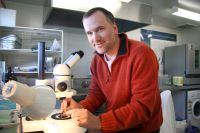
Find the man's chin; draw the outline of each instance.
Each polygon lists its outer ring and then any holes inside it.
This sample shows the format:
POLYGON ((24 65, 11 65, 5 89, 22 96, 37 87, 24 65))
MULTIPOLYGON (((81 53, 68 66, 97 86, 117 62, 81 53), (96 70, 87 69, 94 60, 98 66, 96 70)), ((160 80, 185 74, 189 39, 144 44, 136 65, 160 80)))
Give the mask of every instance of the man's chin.
POLYGON ((104 54, 106 52, 101 50, 97 50, 95 51, 99 54, 104 54))
POLYGON ((105 54, 107 52, 105 50, 101 49, 96 49, 96 52, 100 54, 105 54))

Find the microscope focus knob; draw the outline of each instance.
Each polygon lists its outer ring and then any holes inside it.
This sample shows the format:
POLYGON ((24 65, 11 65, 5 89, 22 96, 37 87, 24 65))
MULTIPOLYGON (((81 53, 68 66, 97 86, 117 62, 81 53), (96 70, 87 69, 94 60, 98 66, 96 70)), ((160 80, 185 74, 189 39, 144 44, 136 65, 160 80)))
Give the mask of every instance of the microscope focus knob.
POLYGON ((62 92, 66 90, 67 90, 67 84, 65 82, 61 82, 57 85, 57 89, 62 92))

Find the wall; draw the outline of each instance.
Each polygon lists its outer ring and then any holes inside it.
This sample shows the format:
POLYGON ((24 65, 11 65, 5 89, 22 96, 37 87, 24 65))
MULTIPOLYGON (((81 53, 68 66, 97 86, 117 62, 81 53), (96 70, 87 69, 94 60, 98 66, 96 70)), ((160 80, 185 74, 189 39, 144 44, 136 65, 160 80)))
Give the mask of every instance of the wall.
POLYGON ((163 32, 174 34, 178 35, 177 36, 177 44, 182 43, 183 39, 182 41, 181 30, 175 29, 170 28, 161 26, 153 25, 148 25, 150 26, 146 26, 132 31, 128 32, 129 37, 137 40, 140 40, 140 30, 143 29, 158 31, 163 32))
POLYGON ((12 2, 6 2, 6 5, 8 9, 13 9, 17 10, 16 19, 16 24, 17 26, 28 27, 34 27, 39 28, 43 27, 42 23, 43 17, 43 8, 42 6, 30 5, 18 3, 12 2))
MULTIPOLYGON (((86 77, 90 74, 89 69, 89 67, 90 61, 92 57, 93 51, 88 42, 85 34, 83 29, 79 29, 65 28, 59 27, 64 30, 64 38, 63 49, 64 53, 63 54, 63 58, 64 60, 68 58, 71 53, 80 49, 84 51, 85 54, 82 60, 81 60, 72 68, 72 72, 74 76, 74 77, 78 77, 81 78, 86 77)), ((42 20, 43 11, 43 7, 41 6, 28 5, 11 2, 7 2, 7 7, 12 9, 16 9, 17 11, 17 16, 16 25, 18 26, 39 27, 43 27, 42 20)), ((178 35, 177 36, 177 44, 181 44, 190 40, 191 44, 196 38, 196 43, 200 42, 198 41, 199 37, 196 35, 199 35, 199 30, 181 30, 164 27, 166 26, 170 27, 171 23, 170 22, 165 23, 161 20, 163 19, 155 18, 154 19, 154 24, 157 24, 144 27, 145 29, 157 31, 169 33, 178 35), (164 24, 164 26, 161 25, 164 24)), ((129 37, 137 40, 140 40, 140 29, 136 29, 127 33, 129 37)), ((129 14, 125 17, 131 17, 131 14, 127 13, 128 9, 130 9, 130 7, 125 10, 120 12, 122 13, 117 15, 120 16, 125 16, 125 14, 129 14)), ((148 7, 144 10, 150 10, 148 7)), ((134 12, 133 9, 131 12, 135 13, 134 12)), ((50 27, 53 28, 58 28, 56 27, 50 27)))
POLYGON ((72 72, 74 76, 74 77, 83 78, 88 76, 89 74, 90 76, 90 72, 89 68, 91 59, 92 59, 93 51, 92 47, 90 47, 90 43, 89 45, 87 38, 83 29, 79 29, 65 28, 64 31, 64 48, 63 59, 66 60, 72 52, 79 50, 82 50, 84 53, 84 55, 82 59, 73 67, 72 68, 72 72), (65 52, 66 51, 68 52, 65 52))
POLYGON ((182 42, 185 43, 195 44, 200 45, 200 27, 193 27, 191 28, 187 28, 183 30, 182 30, 181 34, 182 38, 182 42))

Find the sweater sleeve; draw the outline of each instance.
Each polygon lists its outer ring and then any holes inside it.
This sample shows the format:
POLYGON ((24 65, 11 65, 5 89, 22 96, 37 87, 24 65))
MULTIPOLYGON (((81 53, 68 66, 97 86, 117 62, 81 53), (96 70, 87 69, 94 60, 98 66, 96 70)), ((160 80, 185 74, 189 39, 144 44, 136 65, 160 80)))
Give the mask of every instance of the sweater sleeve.
POLYGON ((97 79, 95 75, 94 74, 93 75, 94 71, 93 69, 95 64, 94 62, 94 58, 91 64, 91 67, 90 67, 92 75, 90 84, 89 89, 89 91, 85 99, 79 102, 83 107, 87 109, 91 112, 95 112, 105 101, 105 97, 100 88, 97 82, 97 79))
POLYGON ((136 55, 132 66, 131 83, 131 95, 130 102, 123 106, 114 110, 111 110, 107 112, 102 114, 99 116, 101 123, 101 127, 103 132, 114 132, 128 129, 133 128, 140 128, 144 126, 152 117, 155 112, 156 108, 159 109, 160 105, 158 105, 160 100, 159 94, 158 83, 158 65, 156 57, 152 50, 150 48, 146 48, 142 47, 144 48, 138 48, 136 52, 135 50, 135 55, 136 55))

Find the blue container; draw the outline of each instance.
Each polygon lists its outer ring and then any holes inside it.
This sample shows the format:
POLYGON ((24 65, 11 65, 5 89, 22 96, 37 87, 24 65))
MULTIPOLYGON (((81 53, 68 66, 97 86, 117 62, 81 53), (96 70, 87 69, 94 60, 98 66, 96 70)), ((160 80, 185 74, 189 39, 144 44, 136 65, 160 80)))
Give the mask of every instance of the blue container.
POLYGON ((199 133, 199 129, 197 127, 193 126, 188 126, 186 129, 185 133, 199 133))

